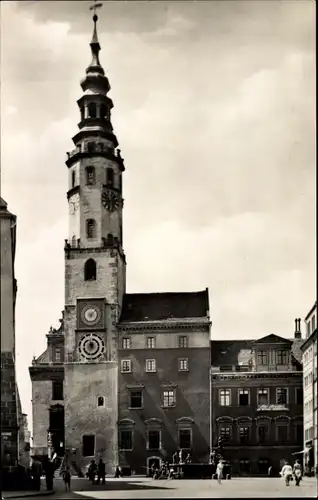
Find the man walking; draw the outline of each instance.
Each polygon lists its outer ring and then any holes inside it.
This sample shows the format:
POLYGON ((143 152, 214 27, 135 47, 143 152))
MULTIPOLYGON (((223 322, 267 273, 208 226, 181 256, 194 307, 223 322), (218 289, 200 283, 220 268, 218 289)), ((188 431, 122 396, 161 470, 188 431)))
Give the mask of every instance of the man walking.
POLYGON ((221 484, 221 481, 223 477, 223 474, 224 464, 222 460, 220 460, 217 465, 217 467, 216 471, 218 483, 221 484))
POLYGON ((102 484, 105 484, 105 464, 102 459, 100 459, 98 464, 97 473, 97 484, 101 483, 100 482, 100 480, 102 480, 102 484))

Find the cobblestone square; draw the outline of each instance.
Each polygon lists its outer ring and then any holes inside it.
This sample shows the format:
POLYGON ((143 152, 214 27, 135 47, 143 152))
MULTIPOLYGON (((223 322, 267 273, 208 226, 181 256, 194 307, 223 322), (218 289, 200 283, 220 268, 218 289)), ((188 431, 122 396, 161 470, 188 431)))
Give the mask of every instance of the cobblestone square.
POLYGON ((305 478, 298 489, 293 482, 287 488, 282 479, 254 478, 234 478, 229 481, 223 481, 220 486, 215 480, 156 480, 140 477, 116 479, 111 478, 106 480, 106 485, 91 485, 86 479, 72 479, 72 492, 66 494, 62 480, 55 480, 55 487, 56 493, 50 498, 81 499, 116 499, 125 498, 129 499, 148 498, 242 498, 295 498, 300 497, 317 498, 317 482, 315 478, 305 478))

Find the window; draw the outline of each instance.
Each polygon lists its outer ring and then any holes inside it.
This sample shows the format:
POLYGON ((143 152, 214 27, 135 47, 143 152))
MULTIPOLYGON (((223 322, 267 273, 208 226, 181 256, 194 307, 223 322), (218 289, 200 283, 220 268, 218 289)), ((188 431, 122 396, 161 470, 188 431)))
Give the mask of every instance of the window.
POLYGON ((231 428, 229 427, 221 427, 220 432, 220 437, 221 437, 223 442, 225 443, 229 443, 231 439, 231 428))
POLYGON ((86 222, 86 230, 87 238, 90 239, 96 238, 96 223, 94 219, 88 219, 86 222))
POLYGON ((55 347, 54 350, 54 361, 57 362, 61 362, 61 348, 59 347, 55 347))
POLYGON ((76 176, 75 170, 72 170, 72 188, 75 186, 76 176))
POLYGON ((285 405, 288 403, 288 393, 287 388, 278 388, 276 391, 276 404, 285 405))
POLYGON ((178 340, 179 342, 178 346, 180 347, 178 348, 187 348, 188 346, 188 337, 186 336, 179 336, 178 340))
POLYGON ((93 435, 84 435, 82 439, 82 443, 83 455, 85 457, 93 457, 95 453, 95 436, 93 435))
POLYGON ((296 404, 298 405, 302 405, 303 403, 303 391, 302 387, 297 387, 296 390, 296 404))
POLYGON ((104 397, 100 397, 102 396, 98 397, 98 402, 97 400, 98 406, 99 407, 103 407, 104 405, 104 397))
POLYGON ((142 407, 142 391, 138 390, 139 391, 131 391, 130 394, 130 408, 137 409, 143 408, 142 407))
POLYGON ((155 348, 156 346, 156 341, 155 337, 147 337, 147 348, 150 349, 155 348))
POLYGON ((159 450, 160 448, 160 430, 148 430, 147 434, 147 449, 150 450, 159 450))
POLYGON ((287 364, 287 351, 285 350, 281 350, 276 352, 276 361, 277 365, 283 365, 287 364))
POLYGON ((105 104, 101 104, 100 109, 100 118, 103 120, 107 118, 107 109, 105 104))
POLYGON ((106 184, 109 186, 113 186, 114 182, 114 172, 112 168, 107 168, 106 173, 106 184))
POLYGON ((220 406, 230 406, 231 404, 231 392, 229 389, 225 389, 223 390, 219 390, 219 402, 220 406))
POLYGON ((277 428, 277 438, 279 442, 287 442, 288 438, 288 426, 286 425, 278 425, 277 428))
POLYGON ((184 449, 190 449, 191 447, 191 440, 192 442, 191 435, 191 429, 179 429, 178 434, 179 432, 179 448, 183 450, 184 449))
POLYGON ((240 389, 238 393, 239 405, 240 406, 248 406, 249 404, 249 390, 247 389, 240 389))
POLYGON ((130 373, 131 371, 131 360, 122 360, 121 363, 121 372, 124 373, 130 373))
POLYGON ((84 266, 84 280, 87 281, 92 281, 96 280, 96 262, 92 259, 88 259, 90 260, 87 260, 84 266))
POLYGON ((95 185, 96 181, 95 173, 95 169, 93 166, 89 166, 87 167, 86 168, 86 184, 89 185, 95 185))
POLYGON ((122 340, 122 348, 125 349, 130 349, 131 347, 131 338, 129 337, 124 337, 122 340))
POLYGON ((269 403, 269 396, 268 389, 259 389, 257 394, 258 398, 258 405, 268 405, 269 403))
POLYGON ((85 114, 84 107, 81 107, 80 109, 81 121, 83 121, 85 116, 85 114))
POLYGON ((179 366, 178 370, 181 371, 188 371, 188 358, 180 358, 179 361, 179 366))
POLYGON ((268 434, 268 426, 264 425, 258 427, 258 439, 260 443, 262 443, 266 442, 268 434))
POLYGON ((267 363, 267 352, 265 351, 260 351, 258 354, 258 363, 261 365, 266 365, 267 363))
POLYGON ((87 142, 87 151, 90 152, 94 152, 95 148, 95 143, 93 142, 87 142))
POLYGON ((90 103, 88 106, 88 117, 91 118, 96 118, 97 111, 96 104, 97 103, 90 103))
POLYGON ((303 443, 303 425, 299 424, 297 424, 295 429, 296 439, 297 443, 303 443))
POLYGON ((122 450, 131 451, 132 449, 132 430, 125 429, 120 429, 119 434, 119 448, 122 450))
POLYGON ((174 389, 170 390, 164 390, 163 393, 163 407, 172 407, 176 405, 176 394, 174 389))
POLYGON ((156 372, 156 360, 154 359, 147 359, 146 362, 146 372, 156 372))
POLYGON ((311 321, 311 328, 312 332, 314 332, 316 328, 316 319, 314 314, 311 321))
POLYGON ((310 335, 310 321, 306 323, 306 336, 309 337, 310 335))
POLYGON ((240 443, 247 443, 249 440, 249 436, 250 428, 248 427, 239 427, 239 437, 240 443))
POLYGON ((63 381, 52 381, 52 400, 62 400, 64 399, 63 390, 63 381))

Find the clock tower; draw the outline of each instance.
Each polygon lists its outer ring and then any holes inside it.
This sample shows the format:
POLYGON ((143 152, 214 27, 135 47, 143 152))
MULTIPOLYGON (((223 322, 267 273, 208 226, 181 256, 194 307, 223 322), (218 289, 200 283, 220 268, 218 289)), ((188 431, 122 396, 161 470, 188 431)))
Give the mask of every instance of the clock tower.
POLYGON ((122 176, 125 169, 111 121, 112 100, 107 96, 111 87, 99 60, 100 45, 97 34, 97 17, 96 12, 93 17, 94 26, 91 44, 92 60, 81 83, 83 94, 77 102, 80 114, 79 129, 73 139, 75 149, 67 154, 68 180, 69 233, 65 245, 65 303, 64 320, 65 342, 65 385, 64 390, 65 412, 65 446, 79 457, 83 466, 93 458, 103 458, 109 471, 118 461, 117 453, 118 387, 117 335, 116 326, 120 316, 125 288, 125 255, 123 249, 122 216, 123 205, 122 186, 122 176))

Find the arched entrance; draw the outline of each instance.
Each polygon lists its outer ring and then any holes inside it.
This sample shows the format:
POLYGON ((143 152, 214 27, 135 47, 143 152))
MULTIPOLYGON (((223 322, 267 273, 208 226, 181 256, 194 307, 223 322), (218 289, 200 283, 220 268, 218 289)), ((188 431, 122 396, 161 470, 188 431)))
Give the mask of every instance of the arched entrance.
POLYGON ((63 456, 65 449, 65 440, 64 417, 64 408, 61 404, 57 404, 50 407, 49 412, 49 430, 48 430, 51 434, 53 453, 55 453, 59 456, 63 456))
POLYGON ((150 471, 152 466, 153 466, 153 464, 156 469, 160 469, 161 465, 161 459, 162 458, 153 456, 154 457, 148 457, 147 460, 147 474, 150 475, 150 471))

